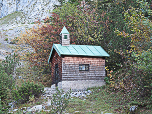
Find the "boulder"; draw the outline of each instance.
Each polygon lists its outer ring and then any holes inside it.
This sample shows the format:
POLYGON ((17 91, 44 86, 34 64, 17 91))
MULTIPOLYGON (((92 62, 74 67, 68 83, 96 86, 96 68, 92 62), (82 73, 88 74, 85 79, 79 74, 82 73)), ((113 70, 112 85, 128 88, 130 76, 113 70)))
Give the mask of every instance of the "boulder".
POLYGON ((135 106, 131 106, 129 110, 131 111, 129 112, 134 112, 136 110, 138 106, 136 104, 135 106))
POLYGON ((41 111, 42 109, 42 105, 37 105, 35 106, 34 106, 30 109, 33 111, 41 111))
POLYGON ((89 93, 92 93, 91 90, 86 91, 89 93))
POLYGON ((18 110, 18 109, 14 109, 13 112, 19 111, 18 110))

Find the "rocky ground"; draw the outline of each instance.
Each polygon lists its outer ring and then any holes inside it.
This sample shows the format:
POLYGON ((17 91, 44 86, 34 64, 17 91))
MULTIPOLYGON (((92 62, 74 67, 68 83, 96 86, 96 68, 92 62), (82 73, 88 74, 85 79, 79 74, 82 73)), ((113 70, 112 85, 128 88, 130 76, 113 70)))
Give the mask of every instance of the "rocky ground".
MULTIPOLYGON (((6 25, 1 25, 0 30, 0 60, 6 59, 4 58, 9 54, 13 54, 15 50, 16 49, 20 47, 24 48, 26 46, 24 45, 18 45, 13 43, 12 41, 22 33, 24 33, 26 29, 29 29, 33 27, 34 26, 36 26, 36 24, 14 24, 10 25, 4 24, 6 25)), ((29 46, 28 51, 33 51, 29 46)), ((22 50, 23 52, 27 50, 22 50)))
MULTIPOLYGON (((45 92, 42 96, 43 99, 47 99, 47 101, 42 103, 43 104, 37 105, 36 105, 29 107, 23 107, 20 109, 20 112, 25 114, 27 113, 36 114, 34 113, 39 112, 43 110, 44 112, 48 112, 51 111, 46 108, 50 106, 51 106, 51 101, 52 95, 56 92, 55 88, 53 88, 45 87, 45 92)), ((87 90, 85 91, 79 91, 71 92, 70 97, 70 99, 73 99, 74 97, 79 98, 85 100, 86 100, 87 96, 88 96, 93 93, 92 92, 91 90, 87 90)), ((10 113, 14 113, 18 111, 19 111, 19 109, 14 109, 12 104, 11 107, 9 111, 10 113)), ((64 111, 63 113, 65 114, 69 114, 68 112, 64 111)), ((75 113, 79 113, 79 111, 75 111, 75 113)), ((111 113, 105 113, 103 114, 113 114, 111 113)), ((62 94, 61 97, 62 97, 66 94, 62 94)), ((102 112, 100 113, 102 114, 104 113, 102 112)))
MULTIPOLYGON (((50 111, 45 108, 51 106, 51 99, 53 94, 57 92, 56 91, 55 88, 53 88, 45 87, 44 89, 45 93, 43 94, 41 98, 46 99, 47 99, 47 101, 42 103, 43 104, 37 105, 36 105, 29 107, 22 107, 21 110, 23 113, 32 112, 30 113, 40 112, 42 110, 48 112, 50 111)), ((71 95, 71 98, 75 97, 80 98, 85 100, 86 97, 92 93, 92 91, 88 90, 84 91, 79 91, 71 92, 70 97, 71 95)), ((14 106, 12 102, 10 105, 11 107, 9 111, 11 113, 18 111, 20 109, 14 109, 14 106)), ((64 97, 65 94, 62 94, 61 97, 64 97)))

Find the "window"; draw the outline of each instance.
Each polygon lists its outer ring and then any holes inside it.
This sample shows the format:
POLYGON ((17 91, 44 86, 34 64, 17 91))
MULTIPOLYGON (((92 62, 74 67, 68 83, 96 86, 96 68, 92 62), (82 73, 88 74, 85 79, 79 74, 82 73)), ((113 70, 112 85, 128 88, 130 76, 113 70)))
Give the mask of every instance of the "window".
POLYGON ((79 64, 79 71, 89 71, 89 64, 79 64))
POLYGON ((64 39, 67 39, 67 35, 64 35, 64 39))

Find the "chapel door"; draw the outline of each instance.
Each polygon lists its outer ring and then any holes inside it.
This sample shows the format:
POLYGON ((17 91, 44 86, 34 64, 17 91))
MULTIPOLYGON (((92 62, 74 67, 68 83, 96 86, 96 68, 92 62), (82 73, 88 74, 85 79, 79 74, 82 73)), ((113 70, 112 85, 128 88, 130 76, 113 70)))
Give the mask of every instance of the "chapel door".
POLYGON ((55 86, 57 87, 58 86, 59 78, 59 73, 58 64, 56 64, 55 67, 55 86))

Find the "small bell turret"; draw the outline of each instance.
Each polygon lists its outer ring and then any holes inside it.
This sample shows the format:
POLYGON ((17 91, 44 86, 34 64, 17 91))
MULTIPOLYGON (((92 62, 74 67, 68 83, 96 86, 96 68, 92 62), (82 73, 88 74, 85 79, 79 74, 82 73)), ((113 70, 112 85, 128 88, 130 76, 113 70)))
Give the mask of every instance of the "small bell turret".
POLYGON ((64 46, 69 46, 70 44, 70 37, 68 36, 70 36, 68 31, 65 26, 64 26, 60 34, 61 36, 61 45, 64 46))

